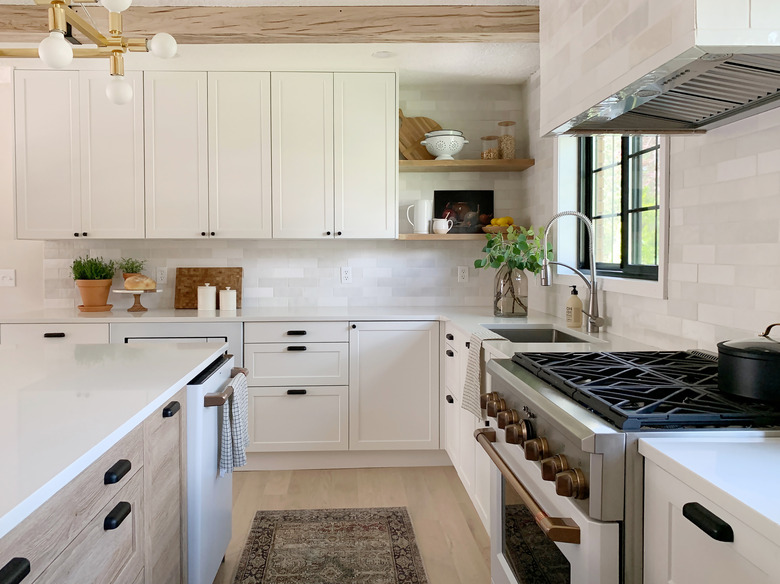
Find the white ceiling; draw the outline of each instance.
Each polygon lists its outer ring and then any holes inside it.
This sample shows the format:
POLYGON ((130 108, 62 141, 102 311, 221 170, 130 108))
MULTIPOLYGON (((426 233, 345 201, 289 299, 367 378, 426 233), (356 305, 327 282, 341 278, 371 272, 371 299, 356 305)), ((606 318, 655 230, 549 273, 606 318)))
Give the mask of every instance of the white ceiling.
MULTIPOLYGON (((274 58, 286 62, 330 61, 342 67, 353 66, 362 69, 374 67, 393 68, 398 70, 400 83, 404 85, 479 84, 517 84, 527 80, 539 67, 539 46, 535 43, 385 43, 375 44, 258 45, 250 48, 265 52, 272 49, 274 58), (376 59, 370 56, 379 51, 388 51, 394 54, 386 59, 376 59)), ((135 6, 204 6, 267 5, 272 6, 419 5, 539 5, 537 0, 315 0, 133 0, 135 6)), ((0 4, 34 4, 34 0, 0 0, 0 4)), ((214 51, 231 51, 224 45, 214 51)), ((193 45, 181 46, 183 53, 193 45)), ((97 7, 91 7, 90 12, 101 10, 97 7)))

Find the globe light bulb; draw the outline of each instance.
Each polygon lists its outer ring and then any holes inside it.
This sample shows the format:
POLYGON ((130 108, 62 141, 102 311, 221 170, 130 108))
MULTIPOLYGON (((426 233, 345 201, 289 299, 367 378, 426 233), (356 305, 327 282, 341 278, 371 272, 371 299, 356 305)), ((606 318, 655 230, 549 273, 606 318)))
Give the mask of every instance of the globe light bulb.
POLYGON ((56 69, 63 68, 71 64, 73 57, 73 50, 70 44, 65 40, 63 31, 55 30, 50 32, 49 36, 43 39, 39 45, 38 50, 39 58, 49 67, 56 69))
POLYGON ((117 105, 123 105, 132 101, 133 97, 133 89, 131 85, 124 77, 125 76, 113 75, 106 87, 106 96, 111 102, 117 105))
POLYGON ((101 4, 108 10, 115 13, 120 13, 127 9, 131 4, 133 0, 101 0, 101 4))
POLYGON ((177 43, 173 36, 167 33, 158 33, 151 38, 148 42, 148 48, 151 53, 157 57, 166 59, 174 57, 177 52, 177 43))

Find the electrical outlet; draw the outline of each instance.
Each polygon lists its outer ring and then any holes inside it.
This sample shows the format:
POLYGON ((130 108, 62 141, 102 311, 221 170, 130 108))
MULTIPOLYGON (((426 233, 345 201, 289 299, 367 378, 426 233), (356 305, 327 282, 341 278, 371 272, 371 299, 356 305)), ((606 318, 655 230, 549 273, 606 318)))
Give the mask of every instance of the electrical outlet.
POLYGON ((467 266, 458 266, 457 271, 457 281, 460 283, 467 283, 469 279, 468 268, 467 266))
POLYGON ((352 272, 351 267, 341 267, 341 284, 352 284, 352 272))
POLYGON ((15 269, 0 269, 0 286, 7 287, 15 287, 15 269))
POLYGON ((157 274, 156 281, 158 285, 167 283, 167 277, 168 271, 166 267, 157 267, 157 274))

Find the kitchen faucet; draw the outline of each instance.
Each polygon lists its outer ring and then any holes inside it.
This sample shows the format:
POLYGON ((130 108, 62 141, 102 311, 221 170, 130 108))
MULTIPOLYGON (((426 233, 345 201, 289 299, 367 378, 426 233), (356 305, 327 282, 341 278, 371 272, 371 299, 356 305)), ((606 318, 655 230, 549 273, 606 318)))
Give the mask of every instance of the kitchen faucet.
POLYGON ((542 260, 540 282, 542 286, 549 286, 553 283, 550 265, 555 264, 568 268, 580 276, 587 286, 589 294, 588 305, 588 312, 582 311, 587 317, 586 332, 591 333, 599 333, 599 327, 603 326, 605 322, 604 318, 599 317, 596 274, 596 267, 594 253, 594 245, 593 226, 588 217, 577 211, 563 211, 554 215, 547 224, 544 234, 542 247, 544 256, 542 260), (561 262, 548 260, 546 253, 548 248, 548 235, 553 222, 564 216, 573 216, 583 221, 588 230, 589 238, 590 270, 590 280, 579 270, 561 262))

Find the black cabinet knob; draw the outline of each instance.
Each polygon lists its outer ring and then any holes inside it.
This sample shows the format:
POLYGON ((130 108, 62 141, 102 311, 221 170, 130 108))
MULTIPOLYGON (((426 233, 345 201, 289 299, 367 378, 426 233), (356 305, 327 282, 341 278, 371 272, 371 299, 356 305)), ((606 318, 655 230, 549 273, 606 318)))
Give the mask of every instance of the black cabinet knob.
POLYGON ((104 474, 104 484, 106 485, 118 483, 131 469, 131 461, 124 459, 120 459, 104 474))
POLYGON ((356 329, 357 327, 357 325, 356 324, 352 324, 351 327, 352 329, 356 329))
POLYGON ((85 237, 89 234, 86 232, 84 232, 81 234, 85 237))
POLYGON ((336 234, 337 236, 341 236, 342 234, 341 230, 340 232, 339 230, 336 234))
POLYGON ((108 531, 118 528, 130 513, 131 511, 131 505, 127 502, 119 502, 104 519, 104 530, 108 531))
POLYGON ((165 418, 173 417, 180 409, 180 403, 177 401, 171 401, 162 411, 162 417, 165 418))
POLYGON ((454 403, 454 399, 452 395, 446 395, 446 399, 447 403, 451 403, 450 404, 454 403))
POLYGON ((20 584, 30 572, 30 563, 28 559, 19 557, 14 557, 10 561, 0 569, 0 584, 20 584))
POLYGON ((446 339, 451 341, 454 340, 454 335, 448 333, 445 335, 446 339))
POLYGON ((454 357, 454 353, 453 351, 448 349, 448 350, 445 351, 445 354, 449 357, 454 357))
POLYGON ((215 232, 213 231, 211 232, 210 233, 211 236, 215 236, 215 232))
POLYGON ((468 341, 466 343, 465 341, 465 346, 468 350, 470 347, 470 342, 468 341))
POLYGON ((331 231, 326 231, 326 235, 330 236, 331 235, 331 231))
POLYGON ((202 236, 206 236, 206 232, 204 231, 202 232, 201 233, 202 236))
POLYGON ((79 237, 79 233, 75 232, 74 233, 74 237, 79 237))

